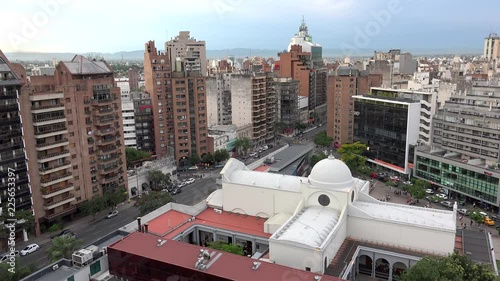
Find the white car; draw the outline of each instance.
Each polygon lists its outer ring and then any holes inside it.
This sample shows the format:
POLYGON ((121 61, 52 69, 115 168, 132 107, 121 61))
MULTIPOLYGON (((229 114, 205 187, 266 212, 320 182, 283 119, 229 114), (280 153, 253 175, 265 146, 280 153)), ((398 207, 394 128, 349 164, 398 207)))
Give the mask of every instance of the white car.
POLYGON ((445 200, 449 199, 448 198, 447 195, 441 193, 439 194, 434 195, 438 197, 439 197, 445 200))
POLYGON ((198 170, 198 166, 194 165, 196 166, 193 166, 187 169, 190 170, 198 170))
POLYGON ((457 212, 460 214, 465 216, 469 214, 469 211, 467 209, 463 208, 462 209, 458 209, 457 212))
POLYGON ((111 212, 106 216, 106 219, 110 219, 118 215, 118 210, 115 210, 111 212))
POLYGON ((453 208, 454 203, 449 201, 442 201, 441 203, 442 205, 447 207, 449 208, 453 208))
POLYGON ((40 249, 40 246, 36 244, 30 244, 20 251, 20 255, 23 256, 25 256, 36 251, 40 249))
POLYGON ((425 193, 426 191, 426 194, 430 194, 430 195, 434 194, 434 191, 431 189, 426 189, 425 193))
POLYGON ((195 182, 195 179, 194 178, 190 178, 186 180, 185 181, 186 184, 191 184, 195 182))

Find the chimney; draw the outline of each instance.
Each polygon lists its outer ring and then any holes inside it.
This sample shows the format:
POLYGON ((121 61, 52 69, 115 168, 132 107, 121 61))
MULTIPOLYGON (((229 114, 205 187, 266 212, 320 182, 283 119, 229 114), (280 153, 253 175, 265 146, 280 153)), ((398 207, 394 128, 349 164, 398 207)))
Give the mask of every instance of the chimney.
POLYGON ((144 232, 147 233, 148 233, 148 223, 145 223, 144 226, 144 232))
POLYGON ((138 227, 139 232, 142 232, 141 219, 141 217, 137 217, 138 227))

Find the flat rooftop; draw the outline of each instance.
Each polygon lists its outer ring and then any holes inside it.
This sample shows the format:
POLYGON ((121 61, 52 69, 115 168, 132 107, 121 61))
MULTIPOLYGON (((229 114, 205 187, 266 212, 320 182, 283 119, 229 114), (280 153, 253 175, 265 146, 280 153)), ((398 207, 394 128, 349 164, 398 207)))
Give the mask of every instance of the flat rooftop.
MULTIPOLYGON (((257 261, 246 257, 219 251, 173 240, 167 240, 161 246, 157 246, 158 241, 158 237, 149 233, 134 232, 123 239, 108 247, 108 251, 114 250, 127 253, 163 263, 173 265, 177 267, 185 273, 187 269, 193 271, 201 271, 208 275, 220 277, 229 280, 252 281, 268 281, 285 280, 287 276, 291 277, 294 276, 299 277, 303 281, 314 281, 316 276, 321 276, 321 275, 275 264, 261 261, 257 269, 252 269, 253 263, 257 261), (207 264, 207 268, 203 271, 195 267, 199 257, 200 249, 205 249, 209 251, 211 258, 207 264)), ((343 280, 336 277, 326 276, 322 276, 321 281, 338 281, 343 280)), ((110 263, 114 262, 110 258, 110 263)))
POLYGON ((267 219, 251 216, 226 212, 224 211, 220 214, 216 212, 213 208, 208 208, 197 215, 193 221, 192 216, 174 210, 170 210, 148 222, 148 230, 149 232, 165 238, 166 239, 172 239, 191 227, 196 225, 203 226, 245 234, 267 238, 268 238, 272 235, 264 232, 264 224, 267 219))
POLYGON ((275 173, 279 172, 287 167, 297 160, 302 157, 309 152, 313 150, 314 146, 312 145, 292 145, 280 152, 273 156, 276 162, 270 166, 270 171, 275 173))

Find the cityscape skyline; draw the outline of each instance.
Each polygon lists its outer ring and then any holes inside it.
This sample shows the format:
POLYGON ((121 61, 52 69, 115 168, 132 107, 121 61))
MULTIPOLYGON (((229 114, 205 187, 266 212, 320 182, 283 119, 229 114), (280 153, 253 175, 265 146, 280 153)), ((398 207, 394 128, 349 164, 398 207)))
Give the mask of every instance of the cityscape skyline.
POLYGON ((465 5, 457 5, 448 0, 437 3, 427 0, 418 2, 398 0, 364 3, 344 0, 331 3, 324 0, 298 1, 291 5, 284 1, 246 3, 242 1, 216 0, 193 4, 192 0, 179 2, 156 3, 155 10, 160 11, 157 16, 150 13, 151 7, 134 0, 125 1, 120 7, 113 4, 90 1, 83 3, 66 0, 39 1, 35 5, 29 0, 6 3, 3 12, 7 25, 1 28, 0 44, 5 52, 72 52, 76 53, 97 52, 109 53, 140 50, 145 41, 155 39, 162 43, 173 37, 181 30, 190 30, 193 37, 206 41, 207 50, 238 48, 265 49, 285 49, 290 37, 298 31, 300 20, 304 17, 314 41, 322 45, 326 49, 338 49, 345 55, 356 54, 361 50, 371 49, 375 50, 397 48, 404 49, 447 50, 451 53, 458 53, 462 50, 479 49, 480 43, 489 33, 500 30, 500 21, 494 21, 496 8, 500 8, 500 3, 490 3, 478 13, 470 13, 465 21, 461 15, 470 12, 465 5), (90 18, 106 18, 111 28, 105 26, 107 22, 90 18), (422 15, 427 16, 423 22, 422 15), (105 13, 114 10, 118 12, 105 13))

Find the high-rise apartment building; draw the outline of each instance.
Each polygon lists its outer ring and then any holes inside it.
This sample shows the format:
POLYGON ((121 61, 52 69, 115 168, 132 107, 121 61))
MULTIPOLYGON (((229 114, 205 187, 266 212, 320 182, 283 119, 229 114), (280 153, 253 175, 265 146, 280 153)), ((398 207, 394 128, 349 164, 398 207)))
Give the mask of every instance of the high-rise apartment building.
POLYGON ((140 78, 139 71, 138 67, 134 65, 128 71, 128 77, 129 87, 131 91, 135 91, 139 89, 139 82, 140 78))
POLYGON ((345 143, 352 143, 353 141, 354 102, 351 96, 358 95, 368 94, 371 87, 376 87, 381 86, 382 80, 382 75, 378 74, 369 74, 365 71, 359 71, 353 67, 338 67, 334 75, 328 77, 327 113, 327 132, 328 136, 332 137, 335 145, 338 146, 345 143))
POLYGON ((415 176, 429 181, 436 185, 445 189, 449 196, 456 196, 478 205, 500 207, 500 155, 499 151, 500 143, 500 86, 484 84, 478 82, 471 91, 454 93, 449 100, 445 102, 444 107, 439 109, 432 119, 432 140, 431 145, 424 145, 416 147, 414 171, 415 176))
POLYGON ((277 121, 282 122, 286 126, 290 127, 299 122, 299 103, 298 98, 299 84, 299 80, 294 80, 290 78, 275 78, 275 86, 276 94, 278 102, 277 109, 277 121))
POLYGON ((275 134, 274 134, 277 110, 277 103, 276 92, 274 86, 274 77, 273 73, 264 72, 260 73, 253 73, 252 75, 251 100, 252 112, 253 134, 251 140, 254 145, 261 145, 273 141, 275 134))
POLYGON ((137 149, 149 152, 154 153, 155 149, 154 145, 154 141, 153 118, 153 106, 151 102, 151 99, 148 95, 140 93, 133 94, 133 98, 135 122, 136 145, 137 149))
POLYGON ((1 117, 0 134, 0 203, 1 214, 8 212, 8 207, 13 207, 9 203, 15 203, 15 210, 32 210, 32 200, 27 168, 27 161, 26 157, 19 103, 19 99, 21 95, 21 84, 26 76, 22 77, 15 72, 15 65, 11 64, 0 50, 0 113, 1 117), (15 198, 13 202, 10 198, 15 198))
POLYGON ((209 126, 222 125, 229 125, 233 124, 232 115, 232 105, 231 100, 232 96, 231 91, 231 87, 235 76, 230 73, 220 73, 207 77, 206 83, 207 89, 207 108, 208 122, 209 126))
POLYGON ((96 195, 102 195, 118 189, 125 191, 127 187, 127 180, 124 139, 121 129, 122 127, 120 89, 114 86, 113 71, 105 61, 91 61, 78 55, 68 62, 59 62, 53 76, 32 76, 29 84, 22 88, 21 109, 25 139, 34 142, 27 147, 29 174, 33 182, 32 187, 36 226, 39 234, 41 224, 47 225, 74 212, 78 206, 96 195))
POLYGON ((294 45, 298 45, 302 47, 302 52, 307 52, 309 57, 308 60, 309 64, 308 67, 312 68, 321 67, 323 66, 322 53, 322 46, 312 41, 312 36, 308 32, 308 28, 305 22, 304 17, 299 28, 299 32, 292 37, 287 49, 289 53, 294 45))
POLYGON ((495 33, 490 33, 488 37, 485 38, 483 53, 483 57, 487 59, 488 60, 494 60, 499 58, 500 56, 500 36, 499 36, 495 33))
POLYGON ((199 41, 194 38, 190 36, 190 31, 180 31, 178 36, 165 43, 165 49, 170 60, 173 70, 180 71, 174 63, 179 59, 184 62, 184 66, 185 71, 192 71, 201 73, 202 76, 207 76, 207 65, 205 41, 199 41))
POLYGON ((206 67, 204 42, 189 37, 189 32, 181 32, 179 36, 165 44, 165 53, 157 51, 153 40, 146 43, 146 48, 144 65, 145 69, 146 90, 150 95, 153 108, 156 155, 160 157, 169 154, 174 154, 179 165, 188 165, 188 158, 195 154, 201 157, 208 152, 206 139, 208 131, 206 101, 206 79, 203 75, 203 71, 206 67))

